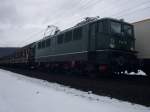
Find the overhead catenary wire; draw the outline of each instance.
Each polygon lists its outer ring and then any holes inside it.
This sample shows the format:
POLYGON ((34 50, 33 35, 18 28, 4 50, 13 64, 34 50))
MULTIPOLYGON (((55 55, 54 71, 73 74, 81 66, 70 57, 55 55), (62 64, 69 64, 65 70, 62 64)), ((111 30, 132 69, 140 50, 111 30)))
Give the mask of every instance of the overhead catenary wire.
POLYGON ((143 1, 145 2, 141 2, 135 6, 137 7, 135 8, 131 7, 127 9, 121 11, 115 14, 110 15, 110 16, 121 17, 130 13, 131 14, 132 14, 137 11, 141 11, 145 9, 148 9, 150 5, 149 5, 150 1, 145 1, 147 2, 143 1), (139 7, 143 6, 144 6, 144 8, 139 8, 139 7), (149 6, 148 7, 145 7, 145 5, 149 6))
MULTIPOLYGON (((84 4, 80 6, 80 5, 76 7, 73 8, 73 10, 68 10, 67 12, 63 13, 61 11, 52 17, 56 17, 59 16, 59 18, 55 20, 57 22, 54 22, 54 24, 61 20, 62 17, 65 17, 69 14, 73 13, 74 14, 81 10, 81 9, 84 10, 90 7, 92 7, 98 4, 98 3, 102 3, 98 1, 100 0, 94 0, 93 2, 90 0, 89 0, 84 3, 84 4), (59 14, 60 12, 60 16, 59 14)), ((75 22, 80 20, 84 17, 82 16, 78 18, 71 21, 64 25, 69 26, 71 26, 73 22, 74 24, 75 22)), ((121 13, 121 11, 116 14, 111 15, 113 16, 122 17, 123 14, 122 13, 122 12, 126 13, 125 11, 129 10, 127 9, 124 10, 123 9, 121 13), (120 12, 121 16, 119 16, 119 14, 120 12)), ((82 3, 86 0, 82 0, 78 3, 82 3)), ((118 1, 117 3, 121 4, 125 3, 124 1, 123 3, 118 1)), ((143 4, 147 4, 147 0, 146 2, 143 2, 143 4)), ((141 5, 141 2, 137 5, 137 6, 141 5)), ((26 40, 30 39, 30 37, 26 39, 26 40)), ((23 41, 21 42, 26 42, 24 41, 23 41)), ((134 12, 130 13, 131 14, 134 12)), ((142 8, 141 10, 143 10, 142 8)), ((139 9, 138 11, 140 11, 139 9)))
MULTIPOLYGON (((24 40, 19 43, 18 46, 20 46, 22 44, 27 42, 28 40, 29 42, 29 38, 30 40, 32 36, 33 38, 34 34, 32 34, 32 35, 28 37, 24 40)), ((89 1, 85 4, 86 6, 88 2, 89 3, 90 0, 87 0, 89 1)), ((81 0, 80 3, 84 1, 86 0, 81 0)), ((63 12, 59 13, 62 14, 62 13, 63 12)), ((57 16, 56 14, 55 16, 57 16)), ((63 15, 64 15, 64 14, 63 13, 63 15)), ((53 17, 54 17, 54 16, 53 15, 53 17)), ((57 21, 58 21, 58 20, 57 19, 57 21)), ((54 22, 54 24, 55 24, 55 23, 54 22)), ((44 31, 43 30, 43 32, 44 32, 44 31)))
MULTIPOLYGON (((83 4, 81 5, 74 6, 74 4, 68 4, 73 6, 69 6, 72 7, 71 10, 68 10, 64 12, 65 11, 60 11, 60 12, 53 15, 52 15, 55 20, 57 16, 58 18, 59 16, 59 18, 67 16, 68 14, 72 14, 77 11, 77 12, 81 10, 81 9, 85 7, 90 6, 90 4, 94 1, 95 1, 95 0, 92 1, 90 0, 81 0, 81 2, 80 0, 78 4, 83 4)), ((47 20, 49 17, 48 15, 47 20)), ((96 0, 97 1, 98 1, 100 0, 96 0)))
MULTIPOLYGON (((19 43, 18 45, 20 45, 24 43, 24 44, 28 41, 29 41, 30 38, 34 36, 34 34, 31 36, 30 36, 24 40, 19 43)), ((80 8, 84 8, 86 6, 87 8, 87 3, 88 4, 92 2, 89 0, 83 5, 84 6, 80 8)), ((74 11, 78 11, 79 9, 78 8, 74 8, 73 12, 74 11)), ((76 21, 83 19, 82 18, 82 17, 75 20, 76 21)), ((86 0, 81 0, 80 3, 84 1, 86 0)), ((69 13, 72 13, 72 11, 69 11, 69 13)), ((96 2, 98 1, 100 0, 96 0, 96 2)), ((91 5, 88 6, 89 8, 90 6, 91 5)), ((61 14, 62 14, 62 13, 61 12, 61 14)), ((63 15, 64 15, 64 14, 63 13, 63 15)), ((58 21, 58 20, 57 19, 57 21, 58 21)), ((71 23, 72 23, 72 22, 71 21, 71 23)))
POLYGON ((21 41, 21 42, 19 42, 18 46, 20 46, 21 44, 24 44, 30 41, 29 41, 31 38, 33 39, 33 38, 36 38, 38 34, 39 35, 39 34, 42 34, 42 36, 44 31, 43 29, 38 32, 36 32, 29 36, 27 36, 27 38, 25 38, 26 39, 21 41), (32 38, 32 37, 34 37, 32 38))
MULTIPOLYGON (((138 7, 138 6, 143 4, 144 5, 150 2, 148 1, 144 2, 146 1, 142 2, 141 2, 137 5, 134 7, 138 7)), ((119 2, 119 1, 116 3, 115 4, 122 5, 128 3, 130 1, 123 2, 119 2), (118 4, 118 3, 119 3, 120 4, 118 4)), ((115 14, 114 14, 109 17, 119 16, 117 15, 124 13, 124 10, 122 10, 122 12, 115 14)), ((75 21, 81 20, 81 17, 80 19, 76 19, 72 21, 69 22, 70 24, 74 22, 75 21)), ((102 14, 105 13, 105 10, 102 11, 104 12, 100 14, 100 18, 102 14)), ((96 1, 94 5, 98 3, 96 1)), ((107 8, 110 10, 113 10, 111 9, 107 8)), ((128 12, 130 12, 129 10, 128 12)), ((87 8, 88 8, 88 7, 87 6, 87 8)), ((133 7, 132 6, 132 8, 133 8, 133 7)), ((105 9, 106 9, 106 8, 105 7, 105 9)), ((127 8, 127 10, 128 10, 128 9, 127 8)))

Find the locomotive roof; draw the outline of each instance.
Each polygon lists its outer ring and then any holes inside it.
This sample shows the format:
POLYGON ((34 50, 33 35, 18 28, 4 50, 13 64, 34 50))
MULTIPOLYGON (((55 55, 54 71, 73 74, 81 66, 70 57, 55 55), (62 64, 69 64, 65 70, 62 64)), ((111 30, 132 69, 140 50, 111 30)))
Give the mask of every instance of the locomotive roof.
POLYGON ((74 29, 79 28, 85 25, 96 22, 96 21, 105 20, 112 20, 116 21, 120 22, 118 21, 131 25, 133 25, 126 22, 122 19, 116 19, 108 17, 106 17, 104 18, 96 19, 92 21, 90 21, 84 24, 78 25, 76 25, 74 26, 61 31, 54 35, 50 35, 45 37, 46 38, 39 39, 41 40, 36 41, 36 43, 42 41, 43 40, 47 40, 45 39, 51 38, 66 32, 74 29))
POLYGON ((125 22, 123 23, 130 24, 126 22, 122 19, 120 19, 120 20, 108 17, 104 17, 106 18, 102 18, 91 21, 81 25, 75 26, 72 27, 62 31, 55 35, 58 35, 67 31, 69 31, 73 29, 78 28, 82 26, 86 25, 90 23, 93 23, 97 21, 104 20, 112 20, 120 22, 118 21, 123 22, 125 22))

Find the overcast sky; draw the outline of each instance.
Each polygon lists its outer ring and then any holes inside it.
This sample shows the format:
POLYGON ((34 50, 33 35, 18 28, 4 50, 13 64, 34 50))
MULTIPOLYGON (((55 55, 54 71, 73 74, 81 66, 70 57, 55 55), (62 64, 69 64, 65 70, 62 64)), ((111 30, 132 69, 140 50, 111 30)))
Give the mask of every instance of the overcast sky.
POLYGON ((133 22, 145 19, 150 18, 150 0, 0 0, 0 46, 22 46, 28 43, 41 39, 43 35, 44 31, 48 25, 55 25, 59 27, 60 29, 64 29, 73 26, 78 22, 82 20, 82 18, 87 17, 93 16, 108 17, 119 18, 117 19, 123 18, 128 22, 133 22))

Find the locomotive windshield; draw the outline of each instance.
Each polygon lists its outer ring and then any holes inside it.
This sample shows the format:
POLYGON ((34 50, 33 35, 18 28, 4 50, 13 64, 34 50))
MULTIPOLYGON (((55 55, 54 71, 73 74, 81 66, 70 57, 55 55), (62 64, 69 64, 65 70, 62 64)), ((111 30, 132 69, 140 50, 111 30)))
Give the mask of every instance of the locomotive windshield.
POLYGON ((132 36, 132 26, 128 25, 124 25, 123 28, 125 36, 126 35, 132 36))
POLYGON ((133 34, 133 27, 131 25, 125 24, 120 23, 122 22, 111 21, 110 25, 111 29, 111 32, 114 34, 123 34, 127 36, 132 36, 133 34))
POLYGON ((112 20, 111 25, 111 32, 117 34, 121 34, 121 23, 117 22, 113 22, 112 20))

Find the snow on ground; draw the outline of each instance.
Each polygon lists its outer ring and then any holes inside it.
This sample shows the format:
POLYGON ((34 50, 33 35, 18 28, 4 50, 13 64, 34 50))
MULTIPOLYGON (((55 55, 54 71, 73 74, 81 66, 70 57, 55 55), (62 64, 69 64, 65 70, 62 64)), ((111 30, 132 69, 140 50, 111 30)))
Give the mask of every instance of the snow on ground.
POLYGON ((138 75, 147 76, 146 73, 141 70, 138 70, 138 73, 136 73, 132 72, 127 75, 138 75))
POLYGON ((150 112, 150 107, 146 107, 141 105, 133 104, 126 102, 120 101, 116 99, 112 99, 108 97, 104 97, 92 94, 92 92, 85 92, 74 89, 54 83, 50 83, 46 81, 37 79, 31 78, 14 73, 0 69, 0 112, 150 112))
POLYGON ((125 73, 127 75, 138 75, 143 76, 147 76, 147 75, 144 71, 140 70, 139 69, 137 73, 133 72, 128 73, 126 70, 125 73))

